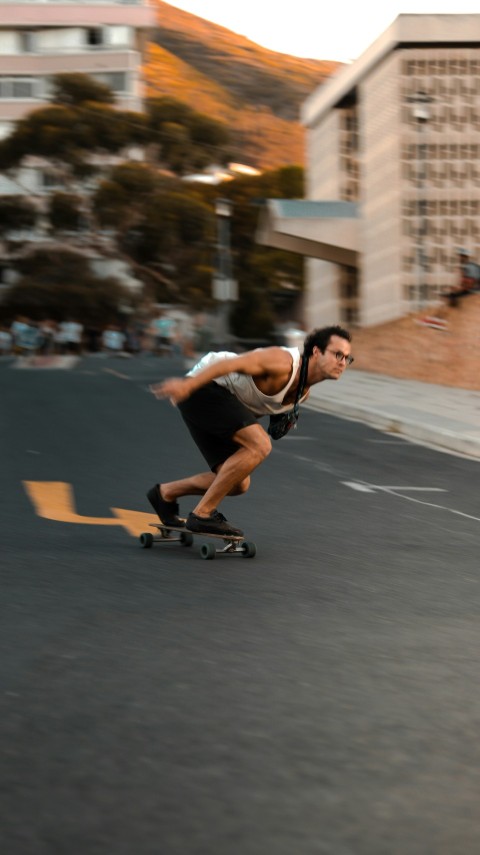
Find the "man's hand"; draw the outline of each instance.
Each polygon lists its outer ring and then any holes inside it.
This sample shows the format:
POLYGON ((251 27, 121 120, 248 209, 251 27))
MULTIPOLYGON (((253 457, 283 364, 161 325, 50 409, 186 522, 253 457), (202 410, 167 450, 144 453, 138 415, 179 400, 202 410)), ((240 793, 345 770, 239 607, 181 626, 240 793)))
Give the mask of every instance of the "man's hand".
POLYGON ((151 385, 149 388, 153 395, 158 399, 168 398, 174 407, 178 403, 184 400, 190 396, 194 390, 193 377, 187 377, 185 378, 170 378, 160 383, 151 385))

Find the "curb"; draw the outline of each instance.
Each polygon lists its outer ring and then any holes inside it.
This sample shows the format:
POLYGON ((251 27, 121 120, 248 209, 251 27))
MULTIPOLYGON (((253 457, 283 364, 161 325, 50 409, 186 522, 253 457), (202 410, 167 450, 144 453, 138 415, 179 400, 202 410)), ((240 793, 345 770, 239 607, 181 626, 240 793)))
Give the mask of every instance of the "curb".
POLYGON ((399 434, 413 440, 434 446, 444 451, 449 451, 475 458, 480 460, 480 430, 477 435, 462 434, 429 424, 423 423, 373 408, 348 403, 310 400, 303 406, 345 419, 362 422, 382 431, 394 434, 399 434))

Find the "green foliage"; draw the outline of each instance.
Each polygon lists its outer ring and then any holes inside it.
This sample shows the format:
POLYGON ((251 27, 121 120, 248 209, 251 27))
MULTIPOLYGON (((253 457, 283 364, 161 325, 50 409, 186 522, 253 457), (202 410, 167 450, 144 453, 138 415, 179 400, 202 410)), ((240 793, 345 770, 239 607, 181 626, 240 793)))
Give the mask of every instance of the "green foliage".
POLYGON ((4 319, 11 319, 17 314, 23 314, 37 320, 48 317, 58 320, 73 317, 84 323, 106 323, 116 320, 119 315, 119 304, 131 301, 131 297, 115 278, 100 279, 91 273, 87 259, 77 253, 68 251, 38 250, 19 261, 18 267, 21 277, 19 281, 8 289, 1 303, 1 314, 4 319))
POLYGON ((230 320, 232 331, 238 337, 246 340, 253 339, 272 340, 275 321, 275 315, 268 299, 268 293, 249 283, 242 288, 239 301, 232 312, 230 320))
POLYGON ((86 75, 60 75, 62 80, 74 78, 80 91, 71 93, 60 88, 56 90, 59 101, 33 111, 18 122, 11 136, 0 142, 0 168, 7 170, 18 166, 26 155, 33 155, 53 160, 70 168, 77 177, 91 173, 89 162, 92 153, 117 152, 129 145, 148 143, 149 131, 145 115, 127 111, 123 112, 114 108, 104 92, 105 88, 86 75), (88 100, 88 96, 95 97, 98 88, 98 100, 88 100))
POLYGON ((8 232, 32 228, 35 224, 37 215, 34 205, 29 200, 22 197, 11 197, 5 196, 0 198, 0 235, 6 235, 8 232))
POLYGON ((192 112, 189 118, 189 126, 191 139, 197 144, 201 145, 219 147, 225 147, 229 142, 230 137, 228 129, 226 125, 215 120, 210 117, 200 113, 192 112))
POLYGON ((160 130, 165 123, 187 124, 188 118, 192 112, 186 103, 172 98, 149 98, 146 103, 146 111, 151 129, 156 131, 160 130))
POLYGON ((33 111, 25 118, 19 121, 10 137, 0 143, 0 162, 6 168, 19 165, 26 155, 35 155, 48 158, 65 160, 68 155, 71 145, 72 133, 75 139, 74 152, 78 147, 75 127, 76 123, 75 113, 70 109, 56 104, 33 111))
POLYGON ((113 168, 110 173, 110 180, 119 185, 125 194, 126 198, 130 197, 133 202, 138 196, 143 197, 148 197, 154 192, 158 186, 168 184, 176 184, 175 180, 159 176, 158 171, 154 168, 146 164, 130 162, 124 162, 113 168))
POLYGON ((113 104, 115 99, 109 87, 90 76, 80 73, 63 73, 54 76, 52 82, 53 84, 51 100, 57 104, 67 106, 78 106, 86 102, 94 102, 98 104, 113 104))
MULTIPOLYGON (((136 259, 142 263, 166 263, 178 269, 182 264, 182 257, 187 250, 202 254, 206 242, 210 240, 212 233, 212 213, 206 205, 186 190, 182 189, 167 189, 158 191, 145 200, 141 213, 134 230, 132 249, 136 259)), ((190 259, 190 264, 196 263, 190 259)))
POLYGON ((157 172, 150 166, 139 163, 125 162, 113 168, 110 173, 108 178, 100 182, 91 200, 93 212, 100 225, 113 227, 119 230, 119 235, 124 235, 127 230, 134 227, 145 218, 144 209, 149 199, 162 187, 168 187, 177 183, 172 179, 159 177, 157 172))
POLYGON ((82 220, 82 214, 81 209, 82 205, 82 201, 80 197, 76 195, 63 193, 54 193, 49 199, 47 214, 51 225, 54 231, 74 231, 80 228, 82 220))
POLYGON ((148 124, 154 141, 159 145, 159 160, 167 165, 172 171, 179 175, 204 167, 211 163, 225 163, 227 158, 227 146, 229 142, 229 132, 226 125, 196 111, 184 104, 171 98, 148 99, 146 106, 148 124))
MULTIPOLYGON (((267 340, 271 337, 277 317, 283 315, 288 317, 294 315, 294 304, 304 286, 303 258, 297 254, 259 246, 255 241, 259 213, 266 198, 297 198, 303 196, 303 169, 299 167, 284 167, 258 176, 248 176, 239 178, 222 188, 222 193, 232 202, 231 241, 234 277, 239 282, 239 300, 232 309, 231 324, 234 333, 241 338, 248 339, 263 338, 267 340)), ((213 204, 211 187, 202 191, 213 204)))
MULTIPOLYGON (((303 169, 289 166, 255 177, 241 177, 219 188, 183 183, 176 175, 217 162, 229 138, 224 125, 172 98, 150 99, 145 115, 116 111, 106 93, 78 75, 62 76, 54 93, 59 102, 35 111, 19 123, 11 136, 0 143, 0 166, 10 168, 28 154, 38 155, 55 162, 56 169, 62 168, 67 187, 69 178, 89 175, 93 168, 91 154, 120 151, 133 142, 154 142, 170 176, 145 163, 125 162, 113 168, 99 183, 95 193, 56 193, 50 198, 49 215, 53 229, 78 229, 84 209, 88 220, 113 229, 119 254, 154 272, 158 299, 171 299, 173 293, 197 309, 211 307, 216 234, 214 207, 216 196, 226 195, 233 204, 231 231, 234 276, 239 282, 240 298, 232 317, 235 332, 244 339, 270 336, 278 310, 288 309, 292 298, 303 286, 303 262, 299 256, 258 247, 254 240, 260 207, 265 199, 303 197, 303 169)), ((57 315, 73 314, 85 321, 110 314, 125 296, 117 283, 95 280, 79 253, 47 255, 28 257, 35 260, 24 264, 21 281, 7 294, 8 306, 15 306, 37 318, 39 312, 57 315)), ((35 214, 25 208, 9 209, 6 201, 0 205, 0 233, 17 221, 32 225, 35 214)))
POLYGON ((19 166, 26 155, 33 155, 60 162, 77 178, 87 175, 92 169, 89 162, 93 153, 116 153, 131 145, 155 145, 161 164, 178 175, 203 168, 213 162, 222 161, 222 151, 228 140, 228 132, 225 126, 207 116, 200 114, 174 99, 151 99, 145 114, 118 110, 113 107, 113 97, 108 89, 85 74, 57 75, 53 95, 54 103, 33 111, 18 123, 10 137, 0 142, 0 168, 8 170, 19 166))

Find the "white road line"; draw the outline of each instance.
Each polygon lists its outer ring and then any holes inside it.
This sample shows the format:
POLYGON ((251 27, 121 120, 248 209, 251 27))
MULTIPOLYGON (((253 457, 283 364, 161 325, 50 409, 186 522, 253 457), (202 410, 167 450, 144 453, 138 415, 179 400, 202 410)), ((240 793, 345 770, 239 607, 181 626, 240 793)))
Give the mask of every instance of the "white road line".
POLYGON ((473 515, 462 512, 447 506, 443 506, 413 498, 412 496, 407 496, 397 493, 393 491, 389 491, 390 495, 394 495, 400 498, 436 509, 446 511, 454 515, 460 516, 471 520, 480 522, 480 518, 473 515))
POLYGON ((102 368, 103 372, 111 374, 121 379, 130 380, 132 379, 127 375, 125 375, 113 369, 107 368, 102 368))
POLYGON ((375 492, 375 489, 363 484, 356 482, 351 482, 343 481, 342 484, 354 490, 361 492, 375 492))
POLYGON ((441 488, 427 487, 405 486, 396 486, 374 485, 369 485, 376 489, 382 491, 382 490, 387 492, 394 491, 409 492, 413 491, 424 492, 449 492, 445 489, 441 488))
POLYGON ((392 492, 410 492, 414 491, 421 492, 448 492, 446 489, 430 487, 406 486, 400 486, 380 485, 368 484, 364 482, 359 482, 343 481, 341 483, 355 490, 363 492, 373 492, 377 491, 392 492))
POLYGON ((432 503, 404 494, 410 491, 441 492, 449 492, 440 488, 399 487, 379 486, 361 482, 340 482, 345 485, 357 490, 364 492, 375 492, 376 490, 384 492, 402 499, 436 509, 444 511, 451 514, 475 521, 480 522, 480 517, 460 511, 450 507, 432 503))

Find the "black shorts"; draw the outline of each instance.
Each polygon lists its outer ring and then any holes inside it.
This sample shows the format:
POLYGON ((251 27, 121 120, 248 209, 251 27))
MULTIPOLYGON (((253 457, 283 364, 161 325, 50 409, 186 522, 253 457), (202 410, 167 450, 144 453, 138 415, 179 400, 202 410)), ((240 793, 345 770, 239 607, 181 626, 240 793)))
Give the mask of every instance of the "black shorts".
POLYGON ((257 417, 226 388, 213 381, 196 391, 187 399, 178 404, 178 408, 187 426, 194 441, 212 470, 213 470, 238 450, 239 446, 232 438, 235 433, 242 428, 257 423, 257 417))

